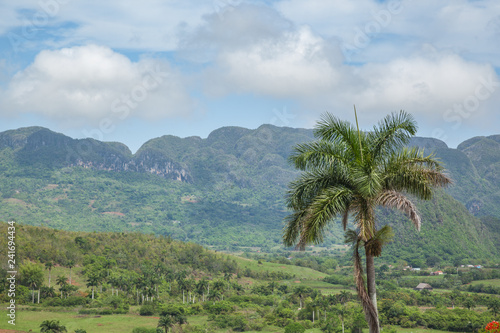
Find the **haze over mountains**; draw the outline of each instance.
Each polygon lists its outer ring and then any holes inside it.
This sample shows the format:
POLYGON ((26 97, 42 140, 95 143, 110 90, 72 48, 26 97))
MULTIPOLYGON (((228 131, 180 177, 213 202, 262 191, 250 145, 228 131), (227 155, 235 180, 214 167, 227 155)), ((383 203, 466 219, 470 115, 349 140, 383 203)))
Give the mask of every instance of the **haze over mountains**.
MULTIPOLYGON (((288 183, 299 174, 287 161, 293 145, 314 139, 312 130, 263 125, 255 130, 236 127, 226 127, 215 130, 205 140, 198 137, 180 138, 168 135, 149 140, 134 155, 124 144, 86 139, 77 140, 41 127, 21 128, 0 133, 0 219, 16 218, 21 223, 74 230, 154 232, 223 249, 256 246, 267 249, 281 245, 282 218, 287 215, 283 200, 288 183)), ((387 254, 409 261, 434 255, 450 261, 462 258, 485 258, 498 255, 500 232, 500 135, 468 139, 453 150, 440 140, 415 137, 411 143, 437 155, 445 165, 454 181, 454 186, 439 192, 432 201, 418 204, 423 217, 422 231, 418 234, 402 214, 380 210, 379 222, 393 224, 397 239, 386 250, 387 254)), ((342 232, 338 224, 333 227, 326 245, 343 242, 342 232)))

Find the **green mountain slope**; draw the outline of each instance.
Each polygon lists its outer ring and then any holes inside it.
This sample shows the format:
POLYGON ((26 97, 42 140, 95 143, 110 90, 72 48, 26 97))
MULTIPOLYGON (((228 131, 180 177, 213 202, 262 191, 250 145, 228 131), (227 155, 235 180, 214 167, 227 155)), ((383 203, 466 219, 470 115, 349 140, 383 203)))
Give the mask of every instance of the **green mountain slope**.
MULTIPOLYGON (((264 125, 254 130, 227 126, 212 132, 205 140, 198 137, 182 138, 167 136, 149 140, 133 155, 124 144, 95 141, 91 139, 76 140, 40 127, 24 128, 0 133, 0 219, 14 218, 23 223, 78 231, 131 231, 152 232, 223 249, 256 246, 268 249, 281 244, 282 219, 287 213, 283 205, 287 184, 299 174, 286 162, 294 144, 313 140, 312 131, 264 125)), ((437 195, 434 202, 419 204, 424 223, 421 234, 416 234, 404 217, 390 212, 380 212, 380 224, 392 223, 397 233, 394 249, 404 247, 407 251, 407 258, 439 255, 445 260, 461 257, 486 258, 498 253, 498 244, 493 245, 493 237, 485 231, 498 227, 498 220, 492 219, 483 222, 469 213, 500 218, 491 195, 499 191, 500 185, 495 179, 495 171, 500 160, 494 153, 496 140, 490 138, 486 149, 491 151, 482 161, 478 148, 466 148, 483 141, 481 139, 453 150, 437 139, 415 138, 412 143, 435 153, 447 166, 456 185, 437 195), (474 210, 474 195, 483 203, 480 210, 474 210)), ((342 232, 338 223, 332 229, 326 245, 343 242, 342 232)))

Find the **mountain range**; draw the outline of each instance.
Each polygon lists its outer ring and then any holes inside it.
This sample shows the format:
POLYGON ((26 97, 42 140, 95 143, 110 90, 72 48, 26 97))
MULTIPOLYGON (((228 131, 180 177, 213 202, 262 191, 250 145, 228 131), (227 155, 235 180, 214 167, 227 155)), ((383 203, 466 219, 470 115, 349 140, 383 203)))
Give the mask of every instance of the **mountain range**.
MULTIPOLYGON (((293 145, 315 139, 312 130, 263 125, 253 130, 237 127, 225 127, 215 130, 206 138, 195 137, 181 138, 169 135, 149 140, 134 154, 122 143, 97 141, 93 139, 74 139, 41 127, 21 128, 0 133, 0 220, 14 218, 21 223, 71 230, 98 231, 137 231, 169 235, 176 238, 228 250, 257 247, 266 250, 281 248, 282 221, 287 213, 283 202, 287 184, 300 174, 287 161, 293 145)), ((423 218, 422 232, 417 233, 402 214, 384 210, 379 210, 378 223, 392 225, 396 233, 395 241, 386 248, 387 256, 409 262, 437 256, 446 261, 498 258, 500 248, 500 135, 476 137, 463 142, 455 150, 438 139, 414 137, 409 145, 421 147, 441 160, 454 182, 453 186, 438 192, 432 201, 417 203, 423 218)), ((324 245, 343 243, 343 234, 339 224, 334 224, 324 245)))

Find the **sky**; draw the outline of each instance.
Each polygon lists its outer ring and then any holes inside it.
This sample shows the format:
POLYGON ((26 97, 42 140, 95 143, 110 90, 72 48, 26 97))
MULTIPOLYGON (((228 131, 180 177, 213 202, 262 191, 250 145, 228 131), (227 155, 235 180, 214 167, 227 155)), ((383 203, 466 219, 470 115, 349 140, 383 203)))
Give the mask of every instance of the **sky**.
POLYGON ((98 140, 123 142, 134 152, 147 140, 164 135, 207 137, 211 131, 224 126, 237 126, 254 129, 263 124, 311 129, 326 111, 353 123, 355 104, 361 129, 368 130, 388 113, 404 110, 412 114, 419 125, 418 136, 439 138, 453 148, 470 137, 500 134, 500 4, 499 0, 449 1, 421 0, 286 0, 264 1, 222 0, 142 0, 5 0, 0 3, 0 131, 29 126, 42 126, 75 138, 91 137, 98 140))

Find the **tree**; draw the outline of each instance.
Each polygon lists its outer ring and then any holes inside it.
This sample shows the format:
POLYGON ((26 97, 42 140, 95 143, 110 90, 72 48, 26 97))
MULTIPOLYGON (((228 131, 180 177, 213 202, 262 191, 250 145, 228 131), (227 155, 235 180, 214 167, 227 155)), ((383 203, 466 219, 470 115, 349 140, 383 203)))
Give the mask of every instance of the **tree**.
POLYGON ((340 304, 340 306, 336 308, 336 312, 337 312, 341 319, 342 331, 342 333, 344 333, 345 329, 344 321, 346 312, 346 304, 349 300, 351 296, 351 292, 350 294, 347 290, 343 290, 337 295, 337 299, 340 304))
POLYGON ((184 308, 177 306, 169 305, 162 310, 160 319, 158 323, 158 327, 161 327, 165 329, 165 333, 168 333, 168 328, 172 327, 176 324, 182 325, 188 322, 186 317, 184 308))
POLYGON ((487 306, 488 306, 488 310, 490 310, 495 318, 500 312, 500 299, 497 297, 495 297, 490 300, 487 306))
POLYGON ((72 269, 75 265, 75 264, 74 260, 69 260, 66 265, 70 269, 69 274, 69 283, 71 286, 72 282, 71 275, 72 269))
POLYGON ((94 299, 94 296, 95 288, 98 284, 101 279, 101 277, 99 273, 97 272, 89 272, 87 275, 87 282, 86 286, 88 287, 92 287, 92 299, 94 299))
POLYGON ((456 308, 455 307, 455 303, 456 303, 460 300, 462 296, 459 290, 455 289, 448 295, 448 296, 452 304, 452 309, 456 308))
POLYGON ((46 262, 45 265, 46 269, 48 269, 49 273, 49 280, 48 287, 51 287, 51 270, 53 267, 54 266, 52 262, 46 262))
POLYGON ((407 197, 407 193, 421 199, 427 200, 432 198, 434 187, 447 185, 452 181, 443 173, 444 169, 432 155, 426 156, 417 148, 404 148, 411 137, 416 133, 417 127, 413 117, 404 111, 386 116, 372 131, 362 132, 347 121, 342 121, 327 112, 318 123, 314 132, 317 141, 297 145, 290 159, 296 167, 303 172, 300 178, 290 183, 287 195, 287 206, 293 211, 287 218, 283 237, 285 245, 304 249, 308 243, 322 243, 325 230, 336 216, 340 216, 345 231, 351 216, 356 227, 355 234, 350 240, 355 240, 354 269, 357 289, 371 333, 380 333, 377 305, 374 258, 381 255, 383 245, 388 239, 391 233, 390 228, 377 229, 375 211, 376 207, 394 208, 404 212, 419 231, 421 219, 413 202, 407 197), (365 249, 367 289, 364 284, 363 273, 360 255, 355 253, 360 246, 365 249))
POLYGON ((67 332, 67 330, 65 326, 61 325, 59 321, 57 320, 44 320, 40 326, 40 332, 53 333, 58 333, 67 332))
POLYGON ((469 296, 463 300, 462 305, 469 310, 474 309, 476 307, 476 303, 474 299, 473 298, 469 296))
POLYGON ((209 281, 206 278, 200 279, 196 285, 196 291, 201 297, 202 295, 202 301, 205 301, 205 289, 207 289, 209 284, 209 281))
POLYGON ((172 327, 174 324, 172 317, 168 316, 164 316, 160 317, 157 327, 163 328, 165 331, 165 333, 168 333, 168 329, 172 327))
POLYGON ((66 277, 62 275, 59 275, 56 279, 56 284, 60 286, 61 298, 62 300, 63 296, 64 290, 67 285, 68 285, 66 277))
POLYGON ((35 303, 35 288, 39 288, 43 282, 43 273, 42 268, 38 265, 29 262, 22 266, 20 271, 21 279, 22 284, 32 288, 32 302, 35 303))
POLYGON ((294 322, 289 324, 285 327, 285 333, 303 333, 305 332, 305 328, 299 323, 298 322, 294 322))

